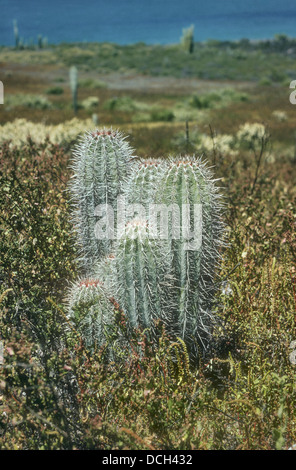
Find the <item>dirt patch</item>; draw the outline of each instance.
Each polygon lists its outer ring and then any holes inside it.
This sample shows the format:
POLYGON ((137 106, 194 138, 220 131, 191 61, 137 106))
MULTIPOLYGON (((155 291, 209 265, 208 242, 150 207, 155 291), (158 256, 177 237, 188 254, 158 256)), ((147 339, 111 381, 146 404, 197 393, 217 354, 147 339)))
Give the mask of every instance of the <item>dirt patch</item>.
MULTIPOLYGON (((233 87, 237 89, 243 89, 252 87, 255 85, 248 82, 242 82, 202 80, 193 78, 155 77, 143 75, 114 73, 106 74, 101 74, 93 72, 79 72, 79 79, 92 79, 101 81, 105 83, 108 89, 113 90, 138 91, 142 93, 171 94, 186 94, 194 92, 206 92, 224 88, 233 87)), ((53 85, 61 81, 66 84, 69 79, 69 69, 63 68, 53 65, 43 65, 11 63, 0 63, 2 80, 6 84, 28 83, 43 83, 49 85, 53 85)))

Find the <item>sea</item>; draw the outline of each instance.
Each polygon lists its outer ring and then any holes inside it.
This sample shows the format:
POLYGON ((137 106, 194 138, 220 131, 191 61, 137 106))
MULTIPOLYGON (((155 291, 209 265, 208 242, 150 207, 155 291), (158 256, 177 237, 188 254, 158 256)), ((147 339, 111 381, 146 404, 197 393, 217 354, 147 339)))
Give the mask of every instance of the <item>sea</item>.
POLYGON ((224 40, 239 40, 246 37, 251 40, 270 39, 277 34, 284 34, 290 37, 296 37, 296 0, 257 0, 253 1, 241 0, 0 0, 0 45, 14 46, 14 35, 13 22, 16 21, 20 38, 26 44, 36 44, 40 35, 50 44, 57 44, 65 42, 110 42, 124 45, 142 42, 149 44, 174 44, 179 42, 184 29, 194 25, 194 41, 206 41, 211 39, 224 40))

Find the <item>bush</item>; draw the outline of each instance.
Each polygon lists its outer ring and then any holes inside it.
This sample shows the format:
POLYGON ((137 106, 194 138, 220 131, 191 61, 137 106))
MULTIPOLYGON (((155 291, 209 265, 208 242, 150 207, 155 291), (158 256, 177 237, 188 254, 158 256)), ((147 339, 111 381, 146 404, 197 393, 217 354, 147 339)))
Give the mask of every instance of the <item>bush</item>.
POLYGON ((131 98, 127 96, 122 96, 124 97, 114 97, 106 101, 105 102, 103 107, 104 109, 113 111, 114 110, 126 112, 132 112, 138 109, 137 103, 131 98))
POLYGON ((104 82, 99 80, 88 78, 86 79, 80 79, 78 82, 78 86, 81 88, 100 89, 106 88, 107 87, 107 83, 104 82))
POLYGON ((92 109, 98 106, 99 102, 99 98, 95 96, 89 96, 89 97, 82 101, 80 104, 81 107, 87 110, 92 109))
POLYGON ((231 88, 227 88, 221 90, 209 93, 202 95, 193 95, 189 100, 189 105, 194 108, 201 109, 205 109, 212 108, 220 106, 224 106, 232 102, 248 101, 248 94, 239 92, 231 88))
POLYGON ((5 102, 4 106, 8 109, 12 109, 18 107, 24 107, 36 109, 41 109, 43 110, 52 108, 52 103, 48 99, 48 98, 42 95, 26 94, 16 94, 14 95, 9 95, 5 96, 5 102))
POLYGON ((64 89, 63 88, 58 86, 53 86, 55 87, 51 87, 47 89, 46 93, 49 94, 56 95, 60 95, 64 93, 64 89))
POLYGON ((154 121, 159 121, 172 122, 175 118, 175 116, 173 112, 172 111, 163 109, 164 110, 156 110, 152 111, 151 116, 151 120, 154 121))

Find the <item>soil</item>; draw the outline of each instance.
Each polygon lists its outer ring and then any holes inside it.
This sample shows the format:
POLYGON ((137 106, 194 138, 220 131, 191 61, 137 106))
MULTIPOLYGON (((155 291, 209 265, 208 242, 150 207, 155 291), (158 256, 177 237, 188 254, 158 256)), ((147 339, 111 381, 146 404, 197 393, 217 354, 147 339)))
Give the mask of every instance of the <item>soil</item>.
MULTIPOLYGON (((80 79, 91 78, 105 82, 109 90, 131 90, 143 93, 157 93, 161 94, 170 92, 176 94, 190 93, 194 91, 205 92, 221 88, 232 87, 242 89, 252 86, 249 82, 217 81, 213 80, 201 80, 193 78, 180 78, 157 76, 151 76, 131 74, 109 73, 111 74, 100 74, 93 72, 82 72, 78 74, 80 79)), ((67 83, 69 79, 69 70, 55 65, 38 65, 14 63, 1 63, 0 66, 2 81, 9 89, 11 85, 18 83, 38 83, 42 82, 48 86, 53 85, 67 83)), ((13 90, 8 91, 13 93, 13 90)))

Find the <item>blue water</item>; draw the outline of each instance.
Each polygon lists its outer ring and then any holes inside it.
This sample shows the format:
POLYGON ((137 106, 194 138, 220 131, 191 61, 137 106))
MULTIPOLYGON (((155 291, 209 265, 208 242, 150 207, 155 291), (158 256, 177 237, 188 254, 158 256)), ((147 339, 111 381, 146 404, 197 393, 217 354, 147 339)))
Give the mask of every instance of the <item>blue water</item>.
POLYGON ((244 38, 255 39, 273 38, 275 34, 282 33, 292 37, 296 37, 296 0, 259 0, 255 1, 237 0, 52 0, 0 0, 0 45, 14 45, 13 19, 17 20, 20 35, 26 43, 31 41, 36 43, 39 34, 48 38, 48 43, 95 41, 102 42, 106 41, 121 44, 129 44, 137 42, 145 42, 149 44, 165 44, 178 43, 182 34, 182 29, 194 24, 194 36, 196 41, 203 41, 208 39, 233 40, 244 38))

